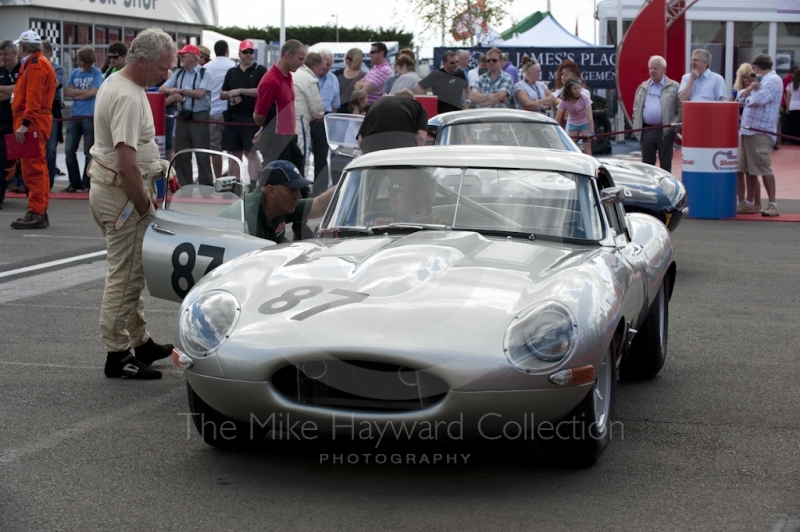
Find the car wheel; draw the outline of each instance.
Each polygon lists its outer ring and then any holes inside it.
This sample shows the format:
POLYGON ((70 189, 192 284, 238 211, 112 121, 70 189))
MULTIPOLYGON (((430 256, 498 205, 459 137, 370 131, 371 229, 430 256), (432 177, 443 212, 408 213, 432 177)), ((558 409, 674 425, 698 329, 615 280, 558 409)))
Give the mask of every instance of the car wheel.
POLYGON ((667 283, 665 278, 641 328, 634 338, 630 350, 621 367, 621 376, 627 380, 646 380, 654 378, 662 368, 665 362, 668 342, 668 306, 667 283))
POLYGON ((552 438, 536 440, 545 453, 557 459, 562 465, 579 468, 592 466, 600 457, 610 443, 614 415, 616 391, 616 351, 615 342, 611 341, 600 367, 597 371, 595 384, 577 407, 557 424, 552 438))
POLYGON ((251 428, 250 424, 240 422, 232 419, 218 412, 205 403, 194 391, 187 382, 187 390, 189 406, 194 424, 204 441, 208 444, 221 449, 230 449, 241 448, 253 445, 263 440, 265 435, 264 430, 256 424, 251 428))

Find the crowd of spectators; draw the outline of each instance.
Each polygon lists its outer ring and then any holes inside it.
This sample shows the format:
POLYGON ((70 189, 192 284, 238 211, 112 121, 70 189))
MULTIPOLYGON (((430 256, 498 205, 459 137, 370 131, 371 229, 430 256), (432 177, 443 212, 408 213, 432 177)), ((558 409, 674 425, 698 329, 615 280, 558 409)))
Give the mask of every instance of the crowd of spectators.
MULTIPOLYGON (((419 144, 420 106, 412 95, 436 95, 438 113, 470 108, 511 108, 549 115, 557 120, 587 154, 591 154, 595 132, 593 100, 576 62, 565 58, 556 70, 552 85, 542 80, 542 65, 525 55, 517 67, 502 50, 493 47, 479 56, 473 69, 471 53, 465 50, 444 52, 441 67, 420 78, 413 50, 401 49, 395 58, 389 58, 387 46, 381 42, 371 44, 369 68, 363 67, 363 52, 355 47, 344 55, 344 68, 331 72, 334 57, 330 51, 309 52, 301 42, 290 40, 282 47, 280 59, 269 68, 254 61, 255 47, 249 39, 241 42, 236 60, 231 59, 227 41, 219 40, 212 50, 189 43, 177 51, 177 65, 157 90, 165 95, 167 113, 166 156, 194 147, 199 184, 210 186, 223 171, 222 158, 201 150, 224 151, 247 160, 251 187, 256 187, 262 166, 274 160, 289 160, 314 186, 301 195, 321 196, 330 186, 326 164, 328 147, 323 116, 330 113, 351 113, 367 116, 361 141, 389 127, 408 145, 419 144), (377 105, 383 98, 403 98, 377 105)), ((675 140, 680 128, 683 101, 735 101, 741 104, 739 200, 738 212, 778 215, 766 138, 776 150, 779 116, 784 133, 800 136, 800 73, 795 66, 784 79, 776 101, 775 74, 762 55, 739 68, 733 90, 727 91, 723 78, 710 69, 712 58, 708 50, 693 50, 690 70, 679 82, 666 77, 666 60, 656 55, 648 61, 649 78, 638 86, 634 100, 633 128, 642 150, 642 161, 670 171, 675 140), (770 198, 767 208, 761 211, 759 174, 770 198), (776 104, 781 110, 771 116, 776 104)), ((88 191, 90 184, 86 169, 92 159, 94 101, 99 87, 124 66, 128 50, 124 43, 110 43, 101 68, 97 68, 94 47, 88 46, 77 52, 77 66, 66 79, 62 67, 54 63, 56 92, 51 105, 51 118, 61 118, 64 97, 72 99, 71 118, 66 125, 65 151, 70 192, 88 191), (79 168, 76 151, 82 142, 85 159, 84 169, 79 168)), ((21 69, 15 44, 8 40, 0 42, 0 130, 14 132, 9 102, 21 69)), ((45 137, 47 170, 51 188, 56 174, 55 148, 62 139, 62 123, 56 120, 45 137)), ((180 185, 194 183, 191 154, 174 162, 180 185)), ((47 41, 39 42, 44 62, 53 49, 47 41)), ((11 180, 9 190, 27 190, 11 180)), ((229 173, 236 174, 239 168, 230 164, 229 173)), ((296 230, 295 238, 302 238, 302 228, 296 230)))

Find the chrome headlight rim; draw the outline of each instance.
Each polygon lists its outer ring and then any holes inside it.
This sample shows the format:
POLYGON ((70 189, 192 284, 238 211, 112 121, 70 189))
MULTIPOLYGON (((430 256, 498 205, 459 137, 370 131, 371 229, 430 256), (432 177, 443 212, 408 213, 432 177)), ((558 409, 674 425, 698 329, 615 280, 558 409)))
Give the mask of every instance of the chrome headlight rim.
POLYGON ((211 355, 221 347, 235 328, 241 315, 241 306, 237 298, 231 293, 225 290, 216 289, 203 293, 184 304, 181 309, 179 320, 179 335, 184 351, 192 357, 203 357, 211 355), (224 305, 226 308, 204 309, 204 305, 224 305))
POLYGON ((511 322, 505 331, 503 348, 505 356, 513 366, 527 373, 536 373, 549 371, 556 367, 565 363, 574 353, 579 339, 577 321, 572 311, 563 303, 556 301, 543 301, 532 306, 519 313, 511 322), (560 318, 561 322, 558 327, 565 336, 562 341, 567 341, 566 345, 555 343, 556 352, 545 353, 537 352, 536 347, 531 345, 530 339, 547 331, 536 331, 535 327, 542 324, 542 320, 560 318), (534 336, 529 333, 535 331, 534 336))

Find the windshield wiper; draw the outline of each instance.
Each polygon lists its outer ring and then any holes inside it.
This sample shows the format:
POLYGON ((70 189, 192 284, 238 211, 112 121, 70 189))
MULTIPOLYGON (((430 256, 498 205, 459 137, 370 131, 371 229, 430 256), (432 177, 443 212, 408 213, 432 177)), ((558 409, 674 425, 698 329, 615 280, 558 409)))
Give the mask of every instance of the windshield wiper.
POLYGON ((372 228, 364 226, 338 226, 330 228, 321 230, 323 237, 333 234, 334 236, 352 234, 359 234, 374 235, 372 228))
POLYGON ((430 224, 407 222, 398 222, 389 224, 377 226, 373 226, 371 229, 376 232, 383 232, 385 233, 394 231, 397 232, 414 232, 422 230, 438 230, 443 231, 447 229, 447 226, 443 224, 430 224))

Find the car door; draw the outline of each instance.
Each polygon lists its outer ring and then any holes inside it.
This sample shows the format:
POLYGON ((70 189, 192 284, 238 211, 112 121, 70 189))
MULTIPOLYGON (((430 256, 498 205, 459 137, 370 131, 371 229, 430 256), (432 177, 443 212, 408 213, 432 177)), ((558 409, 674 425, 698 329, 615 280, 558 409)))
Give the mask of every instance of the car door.
MULTIPOLYGON (((620 283, 626 287, 623 299, 623 313, 634 328, 644 316, 643 312, 646 308, 646 285, 647 257, 642 246, 632 241, 631 235, 626 222, 626 216, 622 202, 607 202, 603 201, 603 208, 613 235, 616 250, 615 254, 625 266, 624 271, 617 271, 620 283)), ((619 189, 620 197, 624 197, 624 190, 608 186, 612 182, 601 175, 597 181, 599 189, 609 191, 619 189)))
MULTIPOLYGON (((193 286, 204 276, 223 263, 241 255, 275 244, 271 241, 249 235, 244 217, 243 188, 238 178, 223 177, 217 179, 214 187, 203 185, 191 185, 182 187, 175 193, 169 195, 156 212, 156 216, 147 229, 144 237, 142 257, 146 283, 152 296, 180 302, 193 286)), ((238 175, 248 175, 246 171, 238 175)))

